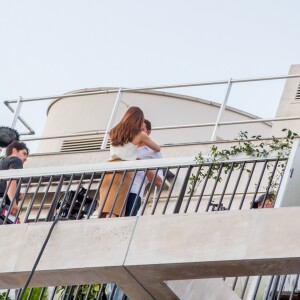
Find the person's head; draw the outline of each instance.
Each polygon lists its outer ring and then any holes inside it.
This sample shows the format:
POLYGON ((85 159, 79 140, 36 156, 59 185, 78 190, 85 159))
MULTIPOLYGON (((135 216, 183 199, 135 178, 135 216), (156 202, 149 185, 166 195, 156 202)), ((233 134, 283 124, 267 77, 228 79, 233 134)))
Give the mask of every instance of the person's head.
POLYGON ((151 122, 149 120, 145 119, 142 126, 142 130, 149 136, 151 133, 152 125, 151 127, 151 122))
POLYGON ((17 157, 22 160, 23 164, 26 161, 29 153, 29 149, 27 147, 25 143, 17 141, 15 141, 10 144, 10 145, 7 146, 6 151, 6 156, 12 156, 17 157))
POLYGON ((275 195, 272 193, 268 193, 267 195, 265 194, 260 195, 254 202, 252 208, 272 208, 274 205, 275 195), (264 200, 265 198, 265 202, 264 200))
POLYGON ((142 130, 142 126, 144 121, 144 114, 142 110, 138 107, 133 106, 128 109, 121 120, 115 127, 111 129, 110 133, 110 137, 111 143, 114 146, 124 145, 125 144, 132 141, 135 136, 142 130))

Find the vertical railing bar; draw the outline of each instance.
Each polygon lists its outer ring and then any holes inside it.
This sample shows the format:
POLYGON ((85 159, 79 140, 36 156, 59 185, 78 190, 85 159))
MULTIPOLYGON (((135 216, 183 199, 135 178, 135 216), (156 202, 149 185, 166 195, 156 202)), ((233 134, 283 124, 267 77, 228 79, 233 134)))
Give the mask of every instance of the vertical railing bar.
POLYGON ((241 296, 240 296, 242 300, 244 299, 244 297, 248 283, 249 279, 249 276, 247 276, 245 280, 245 282, 242 289, 241 296))
MULTIPOLYGON (((124 210, 126 211, 127 200, 128 198, 132 187, 135 179, 136 178, 137 170, 135 170, 134 173, 133 177, 131 181, 130 185, 126 194, 126 198, 125 196, 126 201, 124 201, 124 202, 121 209, 120 216, 122 216, 124 212, 124 210)), ((136 202, 137 197, 135 200, 136 202)), ((140 190, 139 191, 140 193, 140 190)))
POLYGON ((84 196, 83 200, 79 209, 79 211, 76 218, 78 220, 81 214, 83 208, 86 202, 86 199, 91 187, 95 176, 95 172, 93 172, 90 179, 86 192, 84 196))
MULTIPOLYGON (((284 173, 286 172, 287 160, 285 162, 284 170, 281 176, 280 181, 278 185, 278 187, 277 191, 278 192, 281 186, 283 178, 284 173)), ((279 193, 277 193, 275 193, 277 194, 279 193)))
POLYGON ((235 165, 234 161, 232 164, 231 162, 231 166, 228 174, 226 180, 223 190, 221 194, 221 195, 218 205, 217 210, 219 210, 222 204, 225 193, 229 183, 230 178, 234 168, 234 163, 235 165))
MULTIPOLYGON (((12 181, 12 178, 10 178, 8 184, 6 185, 6 189, 4 193, 1 201, 0 202, 0 207, 3 207, 4 202, 6 205, 6 201, 5 201, 8 191, 9 188, 12 181)), ((0 180, 0 182, 1 184, 1 181, 5 181, 4 180, 0 180)))
POLYGON ((17 121, 19 117, 22 105, 22 99, 21 95, 18 99, 17 104, 17 106, 14 112, 13 119, 11 124, 11 128, 15 129, 16 127, 17 121))
POLYGON ((77 285, 76 288, 75 292, 74 299, 78 299, 77 298, 79 292, 79 288, 80 290, 81 285, 77 285))
POLYGON ((285 283, 287 275, 284 275, 279 277, 283 280, 282 281, 280 284, 278 291, 277 298, 276 300, 280 300, 281 297, 280 297, 285 283))
POLYGON ((23 222, 25 223, 27 222, 33 206, 34 201, 38 193, 38 191, 42 182, 43 178, 42 175, 39 179, 38 184, 36 188, 35 192, 28 205, 25 215, 23 222))
POLYGON ((258 276, 254 291, 252 300, 255 300, 259 287, 261 280, 262 276, 258 276))
POLYGON ((233 200, 236 194, 237 189, 241 179, 245 165, 246 165, 246 164, 245 160, 242 164, 237 180, 233 191, 232 194, 231 198, 228 205, 228 209, 229 211, 233 202, 233 200))
MULTIPOLYGON (((140 194, 146 178, 148 169, 143 169, 144 175, 143 174, 143 179, 141 183, 137 193, 134 200, 134 204, 133 205, 135 206, 137 202, 137 200, 140 194)), ((147 204, 147 201, 145 201, 144 205, 143 203, 142 211, 142 215, 143 215, 147 204)), ((134 207, 133 206, 130 212, 130 217, 131 215, 134 211, 134 207)), ((129 189, 129 192, 126 199, 128 198, 130 191, 129 189)), ((133 185, 133 180, 132 183, 133 185)))
POLYGON ((123 293, 122 299, 120 300, 128 300, 128 297, 123 293))
POLYGON ((272 181, 274 177, 277 167, 279 161, 278 158, 275 162, 275 164, 273 170, 269 179, 269 181, 266 192, 264 196, 264 198, 262 202, 262 207, 264 208, 267 197, 268 194, 272 183, 272 181))
MULTIPOLYGON (((167 167, 166 170, 165 175, 163 179, 162 184, 159 190, 157 197, 157 199, 153 205, 153 208, 151 212, 151 215, 154 215, 155 211, 159 201, 161 194, 162 193, 164 184, 165 184, 167 175, 169 171, 170 167, 167 167)), ((142 213, 141 215, 143 215, 144 211, 144 209, 142 213)), ((145 209, 145 206, 144 207, 145 209)))
POLYGON ((26 300, 29 300, 33 291, 33 288, 29 288, 29 292, 26 300))
MULTIPOLYGON (((74 174, 71 174, 71 176, 69 180, 69 182, 66 189, 63 193, 63 194, 58 197, 58 200, 57 205, 58 205, 59 202, 62 201, 60 206, 57 212, 57 206, 55 208, 55 216, 60 216, 63 206, 63 204, 65 201, 69 191, 71 185, 73 180, 74 174)), ((65 178, 66 180, 66 175, 65 178)), ((70 209, 69 211, 71 211, 70 209)))
POLYGON ((253 164, 252 169, 250 173, 249 178, 246 185, 242 198, 240 204, 239 209, 240 211, 242 207, 247 193, 252 177, 256 166, 257 161, 254 161, 253 164))
MULTIPOLYGON (((57 286, 55 286, 53 290, 49 300, 53 300, 54 297, 57 289, 57 286)), ((51 175, 51 177, 52 177, 52 176, 51 175)))
MULTIPOLYGON (((115 197, 111 210, 108 217, 111 218, 112 214, 113 214, 114 208, 116 204, 120 193, 124 183, 126 176, 127 170, 124 170, 123 173, 120 184, 118 188, 118 190, 115 197)), ((123 200, 126 201, 126 200, 127 199, 123 200)))
POLYGON ((23 196, 23 198, 20 205, 19 205, 15 220, 14 221, 15 224, 17 220, 24 204, 25 199, 27 195, 32 181, 32 177, 30 177, 28 182, 27 185, 25 192, 23 196))
POLYGON ((70 297, 68 293, 68 291, 72 291, 70 290, 70 286, 66 286, 65 285, 64 290, 62 294, 61 300, 64 300, 66 298, 66 294, 68 299, 70 297))
POLYGON ((108 300, 113 300, 117 285, 115 284, 114 283, 112 291, 108 300))
POLYGON ((116 113, 118 109, 118 107, 122 97, 122 88, 119 88, 118 91, 116 99, 110 117, 105 133, 103 139, 101 147, 101 150, 103 150, 106 148, 108 139, 109 132, 111 128, 112 124, 114 121, 116 113))
POLYGON ((97 204, 96 204, 99 193, 100 188, 102 184, 104 177, 104 173, 102 173, 100 180, 96 189, 95 193, 93 197, 93 202, 92 200, 91 206, 87 215, 87 219, 89 219, 91 215, 92 215, 94 211, 92 212, 93 207, 97 208, 97 204))
MULTIPOLYGON (((82 173, 76 189, 75 193, 71 202, 71 205, 70 205, 68 213, 66 217, 69 219, 72 211, 75 204, 76 199, 78 195, 81 185, 85 175, 85 173, 83 173, 83 175, 82 173)), ((66 199, 68 191, 69 191, 69 188, 68 186, 66 193, 65 191, 65 195, 62 203, 63 204, 66 199)), ((69 187, 71 185, 71 183, 73 180, 73 173, 72 176, 72 180, 71 179, 69 187)), ((64 205, 61 205, 61 209, 62 207, 64 205)))
MULTIPOLYGON (((109 193, 113 183, 114 179, 116 175, 116 171, 113 171, 111 180, 105 196, 103 202, 102 206, 99 211, 97 218, 100 218, 101 215, 104 207, 106 203, 109 193)), ((110 174, 105 172, 103 174, 103 179, 106 174, 110 174)))
POLYGON ((208 211, 213 199, 215 191, 221 175, 223 168, 224 164, 222 162, 220 165, 219 163, 219 168, 217 176, 215 179, 215 182, 212 190, 210 194, 209 200, 205 211, 207 212, 208 211))
POLYGON ((232 80, 231 77, 228 81, 225 96, 223 102, 219 110, 218 116, 216 121, 215 124, 211 138, 211 141, 215 141, 219 125, 221 119, 225 110, 226 106, 227 103, 229 98, 232 85, 232 80))
POLYGON ((187 171, 182 185, 176 202, 174 207, 173 214, 176 214, 180 212, 180 209, 184 200, 184 198, 186 191, 187 187, 190 177, 190 176, 193 166, 189 165, 187 169, 187 171))
MULTIPOLYGON (((151 181, 150 186, 148 192, 144 201, 145 202, 144 205, 144 209, 148 203, 150 196, 150 194, 154 184, 154 182, 158 173, 159 168, 156 168, 155 174, 154 175, 151 181)), ((134 206, 133 204, 132 210, 130 214, 131 215, 135 208, 137 201, 137 197, 135 200, 134 206)), ((146 170, 145 175, 147 175, 147 173, 149 170, 148 168, 147 171, 146 170)), ((140 188, 140 190, 143 185, 144 185, 144 180, 140 188)), ((150 171, 152 171, 151 169, 150 171)), ((145 178, 144 179, 145 181, 145 178)), ((140 194, 140 191, 139 192, 140 194)))
POLYGON ((184 213, 186 213, 188 209, 189 205, 191 201, 191 199, 193 195, 195 187, 197 182, 196 182, 198 177, 199 177, 200 172, 202 167, 202 166, 201 164, 198 168, 198 170, 196 174, 196 180, 194 181, 190 190, 190 194, 187 201, 184 211, 184 213))
POLYGON ((6 292, 6 294, 4 300, 7 300, 9 296, 10 290, 9 288, 6 292))
POLYGON ((34 221, 36 223, 38 220, 44 205, 45 201, 46 201, 46 197, 49 191, 51 184, 53 180, 53 176, 52 175, 49 179, 49 181, 43 196, 42 200, 40 204, 40 206, 38 210, 37 215, 34 221))
POLYGON ((96 300, 100 300, 101 295, 105 288, 104 289, 104 285, 102 282, 101 287, 100 289, 96 300))
POLYGON ((272 299, 273 300, 274 297, 277 289, 280 277, 281 276, 275 275, 272 280, 272 284, 270 288, 270 294, 268 294, 267 299, 270 300, 272 299))
POLYGON ((88 287, 88 290, 86 295, 84 299, 84 300, 88 300, 89 298, 90 293, 92 288, 92 284, 91 283, 88 287))
POLYGON ((213 166, 212 162, 209 166, 208 172, 203 185, 202 189, 197 202, 194 212, 197 212, 199 208, 200 204, 202 200, 202 198, 204 194, 205 189, 209 178, 209 175, 213 166))
POLYGON ((239 277, 235 277, 235 278, 232 285, 232 290, 235 291, 236 286, 238 278, 239 277))
POLYGON ((266 292, 267 297, 266 300, 269 296, 272 285, 273 281, 275 277, 274 275, 273 275, 269 277, 267 285, 266 292))
POLYGON ((59 198, 59 196, 64 180, 64 175, 61 175, 55 192, 51 202, 51 204, 46 218, 46 222, 48 221, 52 221, 56 207, 57 207, 57 202, 59 198))
POLYGON ((262 179, 265 172, 268 161, 266 160, 265 160, 262 171, 260 175, 258 183, 257 183, 255 191, 253 197, 252 202, 250 206, 250 209, 254 208, 253 207, 253 205, 257 196, 258 190, 259 190, 262 179))
POLYGON ((299 275, 300 274, 298 274, 295 281, 293 288, 290 295, 289 300, 292 300, 297 286, 298 285, 299 275))
POLYGON ((45 287, 42 287, 38 300, 42 300, 43 295, 45 291, 45 287))
POLYGON ((16 196, 18 191, 19 191, 21 187, 21 181, 22 181, 21 177, 18 181, 18 182, 15 193, 14 194, 13 199, 11 201, 9 208, 8 207, 7 213, 3 221, 3 224, 6 224, 8 218, 11 211, 11 207, 12 209, 13 203, 16 201, 17 202, 16 196))
POLYGON ((22 292, 23 288, 20 288, 20 290, 19 288, 16 296, 15 299, 18 299, 22 292))
POLYGON ((181 166, 178 166, 177 169, 176 173, 174 177, 173 182, 171 186, 170 190, 167 197, 165 205, 163 209, 162 214, 165 214, 166 210, 170 200, 175 184, 177 180, 178 175, 181 168, 181 166))

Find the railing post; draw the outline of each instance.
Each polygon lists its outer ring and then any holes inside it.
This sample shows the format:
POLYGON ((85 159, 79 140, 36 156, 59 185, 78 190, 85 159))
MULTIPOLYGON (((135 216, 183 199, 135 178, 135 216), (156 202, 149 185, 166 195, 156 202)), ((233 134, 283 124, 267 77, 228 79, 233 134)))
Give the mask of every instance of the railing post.
POLYGON ((14 113, 13 119, 11 124, 11 128, 15 129, 17 122, 17 121, 19 117, 22 104, 22 97, 20 96, 17 102, 17 106, 14 113))
POLYGON ((215 141, 216 139, 218 129, 220 121, 222 117, 226 107, 227 102, 229 98, 230 93, 232 84, 232 80, 231 77, 228 81, 227 87, 225 95, 224 100, 220 108, 219 112, 215 125, 211 138, 211 141, 215 141))
MULTIPOLYGON (((14 112, 13 119, 11 124, 11 128, 15 129, 17 121, 19 117, 22 104, 22 97, 20 96, 17 102, 17 106, 14 112)), ((5 154, 5 149, 4 147, 1 151, 0 156, 4 156, 5 154)))
POLYGON ((103 150, 106 148, 108 139, 109 132, 111 128, 112 124, 114 121, 117 110, 122 97, 122 88, 119 88, 118 92, 114 105, 109 121, 107 126, 103 140, 101 147, 101 150, 103 150))

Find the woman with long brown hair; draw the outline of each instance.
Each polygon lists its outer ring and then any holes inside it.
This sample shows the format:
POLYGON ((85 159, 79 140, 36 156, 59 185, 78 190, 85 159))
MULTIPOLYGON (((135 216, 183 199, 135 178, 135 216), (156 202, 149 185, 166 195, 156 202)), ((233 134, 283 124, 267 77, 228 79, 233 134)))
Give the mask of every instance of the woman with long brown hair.
MULTIPOLYGON (((144 121, 144 115, 142 110, 138 107, 130 107, 121 120, 110 132, 110 139, 111 143, 110 150, 110 162, 136 160, 138 153, 138 144, 143 143, 154 151, 160 151, 160 146, 155 143, 151 139, 142 129, 144 121)), ((125 200, 127 194, 132 180, 132 172, 127 172, 124 179, 123 174, 118 172, 114 175, 110 174, 105 175, 100 190, 100 199, 98 208, 101 212, 101 217, 107 217, 110 215, 114 217, 119 216, 124 214, 125 200)))

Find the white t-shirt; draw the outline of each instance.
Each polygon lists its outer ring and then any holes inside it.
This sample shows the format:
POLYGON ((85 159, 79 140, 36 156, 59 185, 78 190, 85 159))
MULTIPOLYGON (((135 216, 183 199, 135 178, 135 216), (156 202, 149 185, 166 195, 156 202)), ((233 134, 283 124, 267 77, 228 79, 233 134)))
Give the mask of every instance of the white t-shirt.
MULTIPOLYGON (((162 158, 162 156, 161 152, 156 152, 146 146, 143 146, 138 148, 138 158, 143 160, 146 159, 157 159, 162 158)), ((144 176, 145 172, 143 171, 138 171, 136 175, 132 186, 130 192, 131 193, 137 194, 143 181, 144 176)), ((142 197, 146 186, 149 182, 146 176, 142 187, 142 188, 140 192, 140 197, 142 197)), ((160 169, 157 174, 160 178, 163 178, 163 173, 161 169, 160 169)))

